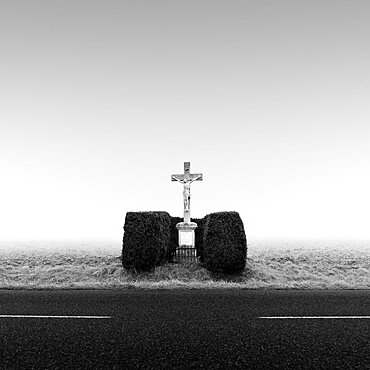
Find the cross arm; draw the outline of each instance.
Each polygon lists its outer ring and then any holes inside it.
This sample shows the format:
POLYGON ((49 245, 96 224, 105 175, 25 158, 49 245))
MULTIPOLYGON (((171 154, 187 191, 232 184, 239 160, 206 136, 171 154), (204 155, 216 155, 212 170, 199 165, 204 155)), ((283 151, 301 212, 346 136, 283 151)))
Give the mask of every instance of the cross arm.
POLYGON ((192 174, 190 180, 191 182, 196 181, 202 181, 203 179, 203 174, 192 174))
POLYGON ((184 179, 184 175, 171 175, 171 181, 175 181, 182 182, 184 179))

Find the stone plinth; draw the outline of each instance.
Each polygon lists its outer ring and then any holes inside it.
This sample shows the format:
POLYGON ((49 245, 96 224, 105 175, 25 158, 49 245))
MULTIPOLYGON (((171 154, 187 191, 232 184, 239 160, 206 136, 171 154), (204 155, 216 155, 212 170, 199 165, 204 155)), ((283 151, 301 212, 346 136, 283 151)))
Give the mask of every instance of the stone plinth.
POLYGON ((193 222, 181 222, 176 225, 177 230, 178 228, 179 245, 176 252, 177 260, 192 260, 196 259, 195 238, 195 229, 197 228, 197 224, 193 222))

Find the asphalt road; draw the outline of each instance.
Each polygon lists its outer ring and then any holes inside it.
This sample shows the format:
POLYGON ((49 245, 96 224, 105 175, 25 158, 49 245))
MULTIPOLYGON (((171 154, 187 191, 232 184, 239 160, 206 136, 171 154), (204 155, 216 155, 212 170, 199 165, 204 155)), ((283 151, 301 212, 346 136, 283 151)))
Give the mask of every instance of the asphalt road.
POLYGON ((214 369, 370 369, 370 319, 365 317, 349 319, 348 316, 370 316, 370 291, 290 291, 206 290, 172 290, 74 291, 0 291, 0 369, 15 369, 76 369, 80 368, 99 369, 128 369, 132 368, 155 369, 197 369, 201 368, 214 369), (348 318, 313 318, 266 319, 273 316, 343 316, 348 318), (55 318, 54 316, 109 316, 109 318, 55 318), (45 317, 10 317, 5 315, 49 316, 45 317))

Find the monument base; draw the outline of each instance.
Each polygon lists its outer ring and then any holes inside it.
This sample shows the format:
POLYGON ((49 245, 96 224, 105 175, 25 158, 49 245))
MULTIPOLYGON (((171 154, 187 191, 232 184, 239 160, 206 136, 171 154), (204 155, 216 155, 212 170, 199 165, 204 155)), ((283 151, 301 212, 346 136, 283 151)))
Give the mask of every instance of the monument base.
POLYGON ((178 235, 179 245, 176 251, 176 261, 182 261, 186 260, 187 261, 196 260, 197 256, 195 246, 195 229, 197 228, 197 224, 193 222, 181 222, 176 225, 176 227, 178 230, 178 235))

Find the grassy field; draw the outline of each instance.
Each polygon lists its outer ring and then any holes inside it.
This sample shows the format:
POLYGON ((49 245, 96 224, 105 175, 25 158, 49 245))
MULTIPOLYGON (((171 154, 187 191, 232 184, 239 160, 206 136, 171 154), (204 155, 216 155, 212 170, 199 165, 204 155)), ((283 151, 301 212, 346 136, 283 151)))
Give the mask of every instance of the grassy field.
POLYGON ((249 247, 247 265, 243 273, 239 275, 212 274, 197 263, 169 264, 156 268, 154 272, 138 274, 129 273, 122 267, 119 254, 106 251, 48 251, 47 249, 26 251, 18 250, 8 251, 0 250, 0 289, 81 289, 150 288, 188 288, 192 289, 201 288, 275 289, 370 289, 370 248, 349 248, 326 249, 322 247, 305 249, 306 248, 253 248, 249 247))

